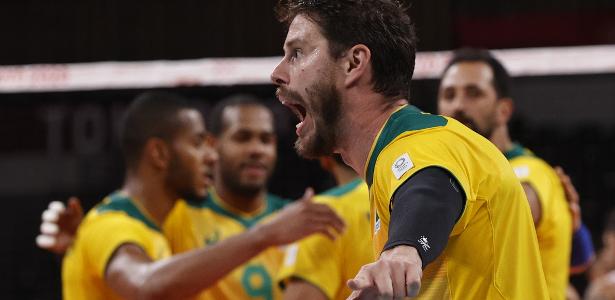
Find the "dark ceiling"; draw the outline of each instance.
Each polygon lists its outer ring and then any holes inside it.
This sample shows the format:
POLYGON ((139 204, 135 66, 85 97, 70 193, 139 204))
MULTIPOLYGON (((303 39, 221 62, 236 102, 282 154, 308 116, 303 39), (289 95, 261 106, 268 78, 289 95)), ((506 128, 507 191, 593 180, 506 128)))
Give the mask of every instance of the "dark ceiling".
MULTIPOLYGON (((284 31, 274 18, 272 8, 275 0, 208 0, 143 1, 129 0, 82 1, 0 0, 0 64, 57 63, 114 60, 124 61, 162 59, 181 59, 211 57, 243 57, 280 55, 284 31)), ((537 0, 503 1, 416 0, 411 3, 410 13, 415 22, 420 40, 419 51, 442 50, 465 46, 496 48, 507 48, 615 43, 615 0, 537 0)))

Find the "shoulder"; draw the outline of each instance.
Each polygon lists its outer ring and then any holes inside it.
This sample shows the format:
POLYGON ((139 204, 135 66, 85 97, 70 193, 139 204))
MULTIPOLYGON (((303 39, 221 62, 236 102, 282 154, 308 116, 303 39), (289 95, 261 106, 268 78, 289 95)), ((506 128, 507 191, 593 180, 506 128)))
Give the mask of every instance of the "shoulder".
POLYGON ((142 226, 154 231, 161 231, 159 227, 142 213, 138 207, 133 202, 130 198, 125 196, 118 192, 115 192, 106 197, 103 201, 93 208, 86 216, 84 223, 85 226, 90 225, 90 227, 107 226, 117 227, 126 226, 142 226))
POLYGON ((283 198, 273 194, 268 193, 267 195, 268 211, 273 212, 280 210, 292 202, 290 199, 283 198))
POLYGON ((540 158, 533 155, 523 155, 521 156, 517 156, 513 158, 509 161, 516 175, 520 179, 535 177, 543 177, 541 176, 549 177, 554 175, 554 169, 545 161, 540 158))

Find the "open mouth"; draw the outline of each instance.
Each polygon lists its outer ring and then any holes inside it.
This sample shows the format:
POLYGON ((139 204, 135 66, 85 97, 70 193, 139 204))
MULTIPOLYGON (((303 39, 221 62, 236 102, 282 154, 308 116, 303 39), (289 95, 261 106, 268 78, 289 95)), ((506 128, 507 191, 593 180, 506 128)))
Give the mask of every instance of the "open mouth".
POLYGON ((295 101, 290 100, 284 97, 280 91, 279 89, 277 93, 278 98, 283 105, 287 107, 296 115, 300 122, 296 125, 297 129, 301 128, 302 127, 307 114, 307 111, 305 107, 301 104, 295 101))
POLYGON ((303 122, 305 118, 306 114, 306 110, 305 107, 299 104, 293 103, 287 103, 286 106, 290 108, 293 113, 297 116, 300 122, 303 122))

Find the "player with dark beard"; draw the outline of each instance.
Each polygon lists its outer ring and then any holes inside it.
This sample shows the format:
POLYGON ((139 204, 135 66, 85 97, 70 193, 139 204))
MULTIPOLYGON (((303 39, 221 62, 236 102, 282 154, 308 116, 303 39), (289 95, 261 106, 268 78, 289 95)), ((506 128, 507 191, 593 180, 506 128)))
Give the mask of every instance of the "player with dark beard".
POLYGON ((337 153, 367 182, 370 192, 373 239, 377 261, 364 266, 348 284, 354 291, 350 299, 399 298, 417 295, 426 299, 501 299, 548 299, 547 291, 530 210, 521 186, 508 162, 492 143, 453 119, 424 113, 407 103, 416 52, 414 31, 409 18, 396 0, 330 0, 310 1, 290 0, 280 2, 277 9, 281 21, 288 26, 283 58, 271 75, 272 82, 278 86, 278 99, 299 116, 297 150, 303 156, 312 157, 337 153))

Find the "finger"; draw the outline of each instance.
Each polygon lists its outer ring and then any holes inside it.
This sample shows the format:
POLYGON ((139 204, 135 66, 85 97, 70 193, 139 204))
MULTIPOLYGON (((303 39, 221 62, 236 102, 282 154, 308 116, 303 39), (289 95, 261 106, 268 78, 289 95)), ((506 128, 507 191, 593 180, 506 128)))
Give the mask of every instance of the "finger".
POLYGON ((406 282, 405 270, 403 268, 399 267, 400 268, 392 267, 390 273, 391 271, 392 284, 393 290, 393 294, 395 298, 401 298, 405 297, 407 293, 406 282))
POLYGON ((80 200, 76 197, 73 196, 69 198, 68 203, 68 209, 72 212, 76 213, 77 215, 82 216, 83 214, 83 209, 81 205, 80 200))
POLYGON ((383 296, 386 298, 392 297, 394 295, 392 278, 391 277, 390 269, 386 269, 374 274, 374 282, 378 291, 379 296, 383 296))
POLYGON ((40 227, 40 232, 45 235, 50 235, 52 236, 58 234, 59 230, 59 229, 58 225, 54 223, 44 222, 43 222, 40 227))
POLYGON ((360 291, 354 291, 345 299, 348 300, 357 300, 361 298, 359 298, 360 294, 360 291))
POLYGON ((406 280, 407 296, 410 297, 415 297, 419 294, 420 290, 421 283, 420 282, 422 274, 422 270, 419 268, 410 268, 406 270, 406 280))
POLYGON ((42 217, 43 222, 47 222, 54 223, 58 221, 59 216, 59 212, 52 210, 51 210, 48 209, 43 212, 42 217))
POLYGON ((300 201, 311 201, 314 195, 314 191, 313 188, 309 187, 305 189, 305 191, 303 196, 300 199, 300 201))
POLYGON ((353 291, 349 298, 346 299, 355 300, 366 300, 379 299, 378 293, 375 287, 368 287, 368 288, 360 290, 353 291))
POLYGON ((309 222, 322 225, 329 227, 330 227, 338 234, 339 234, 343 233, 345 228, 345 224, 343 220, 336 215, 330 214, 321 215, 317 215, 313 214, 308 217, 309 222))
POLYGON ((372 287, 374 287, 373 281, 368 277, 362 274, 362 271, 360 271, 355 278, 347 281, 347 285, 351 290, 358 291, 372 287))
POLYGON ((331 226, 336 228, 340 233, 345 227, 345 223, 343 219, 332 209, 326 205, 322 205, 322 207, 315 207, 312 209, 310 209, 310 213, 308 217, 312 220, 317 220, 327 222, 331 226))
POLYGON ((310 222, 310 223, 305 229, 305 236, 307 236, 313 234, 319 233, 324 235, 331 240, 335 240, 337 237, 337 235, 335 235, 330 231, 328 226, 326 224, 322 224, 310 222))
POLYGON ((59 212, 61 212, 65 210, 66 208, 64 204, 62 202, 58 201, 53 201, 49 203, 48 210, 59 212))
POLYGON ((56 238, 52 236, 46 235, 40 235, 36 237, 36 242, 37 246, 44 249, 48 249, 54 247, 56 243, 56 238))
POLYGON ((420 291, 420 283, 418 282, 412 282, 407 285, 407 296, 410 297, 417 297, 420 291))

